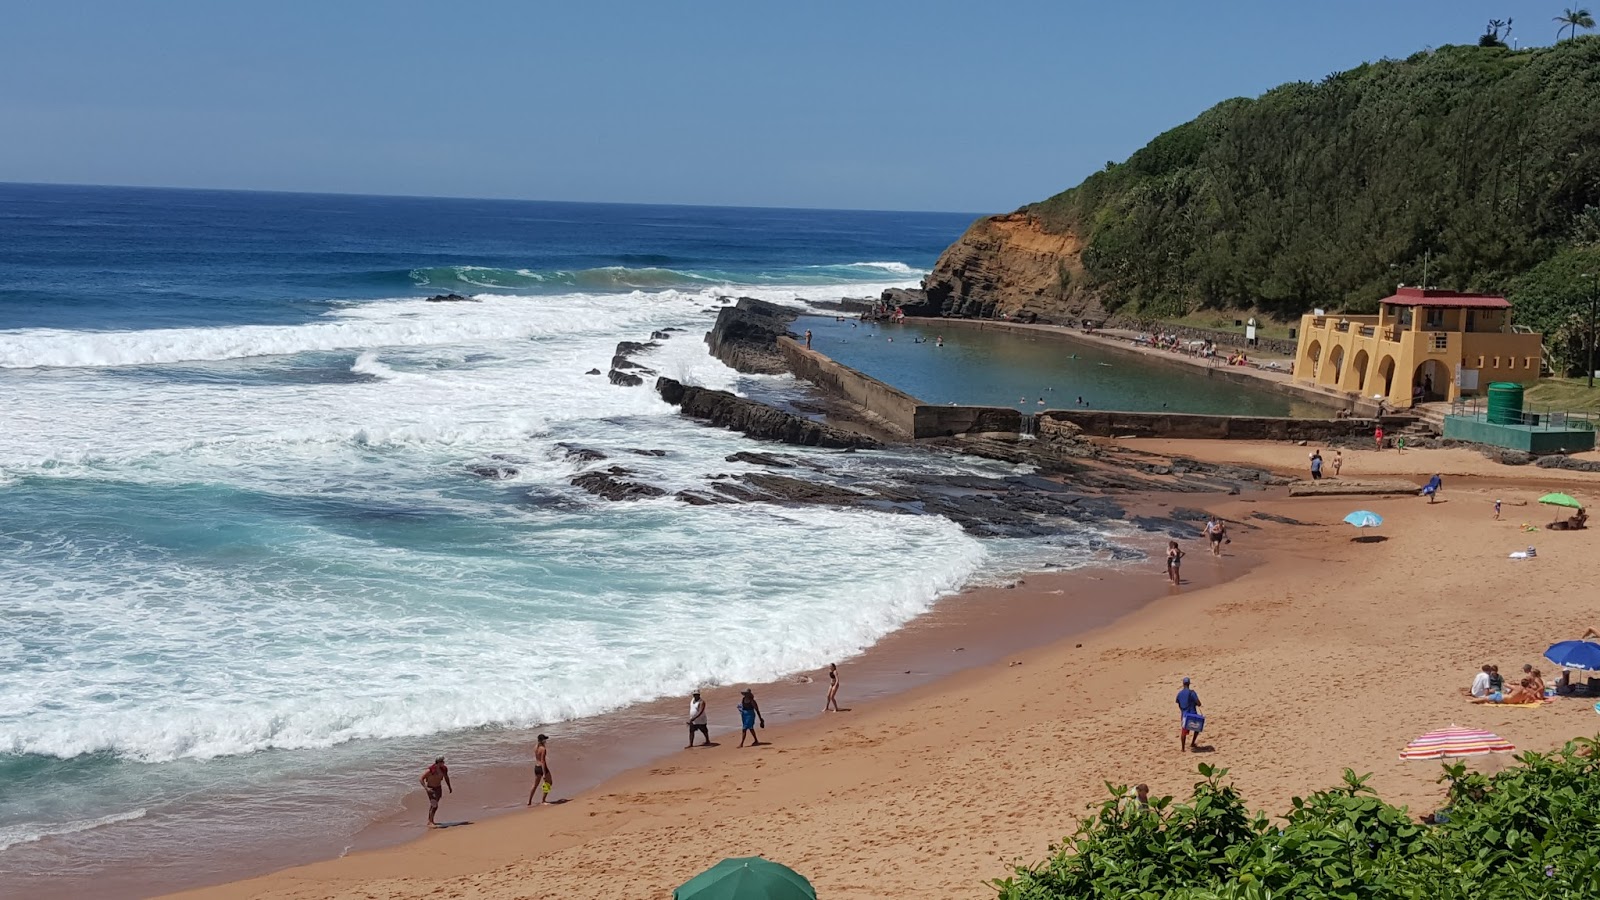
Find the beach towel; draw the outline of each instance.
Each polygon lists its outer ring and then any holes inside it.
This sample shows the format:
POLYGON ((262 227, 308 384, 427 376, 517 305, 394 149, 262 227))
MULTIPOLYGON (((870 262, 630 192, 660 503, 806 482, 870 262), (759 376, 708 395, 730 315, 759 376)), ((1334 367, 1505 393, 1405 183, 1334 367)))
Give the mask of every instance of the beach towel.
MULTIPOLYGON (((1555 702, 1553 698, 1545 698, 1540 700, 1518 703, 1474 704, 1477 705, 1492 705, 1497 707, 1516 708, 1538 708, 1549 705, 1555 702)), ((1600 712, 1599 708, 1596 712, 1600 712)))

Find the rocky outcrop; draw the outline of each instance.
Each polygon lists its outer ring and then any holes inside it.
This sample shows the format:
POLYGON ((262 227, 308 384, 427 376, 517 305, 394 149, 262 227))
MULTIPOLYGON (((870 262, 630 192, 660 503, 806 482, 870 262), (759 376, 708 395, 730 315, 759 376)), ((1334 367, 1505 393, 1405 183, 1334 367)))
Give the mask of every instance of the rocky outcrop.
POLYGON ((1589 472, 1600 472, 1600 461, 1578 459, 1563 455, 1555 454, 1540 457, 1536 464, 1539 468, 1567 470, 1589 472))
POLYGON ((703 420, 715 426, 742 432, 754 438, 799 445, 832 448, 867 448, 879 446, 872 439, 804 418, 782 410, 723 391, 682 384, 671 378, 659 377, 655 388, 666 402, 679 407, 684 415, 703 420))
POLYGON ((570 484, 611 501, 620 501, 644 499, 664 496, 666 491, 653 485, 627 480, 627 476, 637 474, 617 465, 605 470, 584 473, 570 478, 570 484))
POLYGON ((645 343, 629 341, 622 341, 617 344, 608 374, 608 379, 612 385, 627 386, 638 386, 644 383, 644 376, 654 376, 656 372, 631 359, 632 355, 645 352, 658 346, 655 342, 645 343))
POLYGON ((607 454, 594 449, 579 446, 565 442, 557 442, 556 447, 560 448, 568 459, 580 462, 589 462, 607 459, 607 454))
POLYGON ((798 315, 796 310, 752 298, 740 298, 735 305, 720 309, 715 323, 705 337, 712 355, 739 372, 747 374, 782 374, 788 371, 784 358, 777 349, 777 338, 788 334, 788 327, 798 315))
POLYGON ((1020 212, 980 219, 939 257, 932 272, 924 279, 926 302, 915 312, 908 308, 907 315, 923 314, 967 318, 1010 318, 1064 324, 1084 318, 1104 319, 1106 313, 1097 301, 1076 286, 1082 275, 1082 242, 1075 233, 1047 231, 1040 218, 1020 212))
POLYGON ((447 302, 479 302, 476 298, 468 297, 453 292, 445 294, 431 296, 426 298, 426 302, 438 303, 447 302))

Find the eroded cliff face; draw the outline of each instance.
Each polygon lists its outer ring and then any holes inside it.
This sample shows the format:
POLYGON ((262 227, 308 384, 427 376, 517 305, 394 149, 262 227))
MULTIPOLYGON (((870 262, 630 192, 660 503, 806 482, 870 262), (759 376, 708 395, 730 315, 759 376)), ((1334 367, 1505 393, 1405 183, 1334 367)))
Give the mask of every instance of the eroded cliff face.
POLYGON ((975 318, 1012 317, 1062 323, 1086 317, 1101 318, 1105 314, 1096 299, 1078 287, 1082 274, 1082 243, 1074 232, 1047 232, 1037 218, 1024 212, 982 218, 942 254, 924 283, 928 302, 917 314, 975 318))

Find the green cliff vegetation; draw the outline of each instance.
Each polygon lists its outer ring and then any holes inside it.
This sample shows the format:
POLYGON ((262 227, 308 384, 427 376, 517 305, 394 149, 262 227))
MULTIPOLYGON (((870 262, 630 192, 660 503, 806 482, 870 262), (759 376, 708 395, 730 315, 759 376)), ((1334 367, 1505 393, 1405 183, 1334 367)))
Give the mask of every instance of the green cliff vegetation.
POLYGON ((1347 770, 1344 786, 1295 800, 1281 820, 1249 813, 1237 791, 1223 781, 1226 771, 1201 765, 1202 778, 1188 804, 1153 799, 1148 810, 1135 807, 1125 789, 1118 789, 1049 860, 994 883, 1002 900, 1275 900, 1495 900, 1600 897, 1600 744, 1583 738, 1552 754, 1523 754, 1520 766, 1489 777, 1457 765, 1444 767, 1450 805, 1446 822, 1421 825, 1406 810, 1385 804, 1347 770))
POLYGON ((1151 318, 1182 316, 1203 308, 1256 308, 1287 319, 1315 307, 1368 312, 1399 283, 1428 285, 1445 288, 1506 293, 1516 305, 1518 321, 1554 333, 1581 307, 1585 318, 1592 279, 1580 279, 1582 272, 1600 273, 1600 36, 1579 36, 1552 47, 1514 51, 1503 46, 1450 46, 1274 89, 1257 99, 1232 99, 1159 136, 1123 163, 1111 164, 1072 189, 1028 208, 1051 231, 1075 231, 1084 242, 1083 273, 1072 289, 1093 291, 1109 309, 1151 318))

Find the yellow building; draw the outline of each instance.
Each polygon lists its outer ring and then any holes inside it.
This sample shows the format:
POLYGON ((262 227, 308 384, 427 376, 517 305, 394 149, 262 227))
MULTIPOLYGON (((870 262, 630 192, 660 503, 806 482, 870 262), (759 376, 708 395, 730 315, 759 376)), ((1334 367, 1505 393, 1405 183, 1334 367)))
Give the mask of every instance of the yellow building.
POLYGON ((1422 401, 1451 400, 1484 392, 1491 382, 1535 383, 1541 373, 1542 335, 1511 330, 1510 304, 1502 297, 1403 287, 1381 302, 1377 316, 1306 315, 1302 316, 1293 379, 1368 398, 1383 396, 1392 408, 1405 408, 1422 401))

